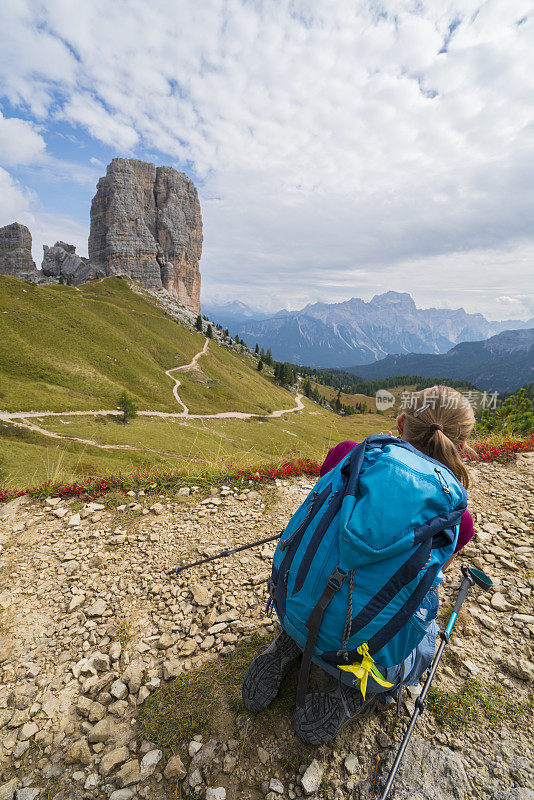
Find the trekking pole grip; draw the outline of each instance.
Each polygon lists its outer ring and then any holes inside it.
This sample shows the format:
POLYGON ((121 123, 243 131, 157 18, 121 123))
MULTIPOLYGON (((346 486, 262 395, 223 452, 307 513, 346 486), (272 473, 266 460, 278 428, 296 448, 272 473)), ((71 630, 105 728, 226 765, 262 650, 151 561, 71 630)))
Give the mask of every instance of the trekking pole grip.
POLYGON ((462 569, 464 575, 451 616, 445 630, 445 634, 449 636, 453 628, 462 605, 465 600, 469 590, 475 582, 473 578, 466 570, 462 569))

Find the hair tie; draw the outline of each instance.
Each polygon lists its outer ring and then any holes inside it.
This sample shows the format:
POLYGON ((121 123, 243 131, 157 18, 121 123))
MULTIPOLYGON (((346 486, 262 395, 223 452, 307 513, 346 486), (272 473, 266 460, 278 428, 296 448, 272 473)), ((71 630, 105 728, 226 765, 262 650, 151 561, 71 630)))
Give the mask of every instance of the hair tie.
POLYGON ((430 431, 433 432, 440 430, 442 433, 444 429, 442 424, 438 423, 431 423, 429 427, 430 431))

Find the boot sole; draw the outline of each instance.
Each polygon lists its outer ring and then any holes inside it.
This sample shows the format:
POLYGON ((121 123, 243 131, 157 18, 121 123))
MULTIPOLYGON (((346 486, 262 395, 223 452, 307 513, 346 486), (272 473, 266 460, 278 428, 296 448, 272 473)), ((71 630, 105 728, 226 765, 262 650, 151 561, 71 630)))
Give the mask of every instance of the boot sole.
POLYGON ((293 728, 298 738, 306 744, 316 746, 330 742, 339 733, 351 723, 369 716, 376 706, 376 698, 370 698, 358 712, 348 717, 341 702, 333 704, 329 701, 329 695, 325 693, 320 697, 317 718, 307 721, 305 715, 305 709, 296 708, 293 717, 293 728))
POLYGON ((257 713, 263 710, 276 698, 283 680, 294 664, 298 657, 300 651, 291 660, 286 657, 287 663, 282 667, 280 655, 276 653, 267 653, 259 655, 248 669, 243 682, 242 693, 243 702, 246 708, 253 713, 257 713))

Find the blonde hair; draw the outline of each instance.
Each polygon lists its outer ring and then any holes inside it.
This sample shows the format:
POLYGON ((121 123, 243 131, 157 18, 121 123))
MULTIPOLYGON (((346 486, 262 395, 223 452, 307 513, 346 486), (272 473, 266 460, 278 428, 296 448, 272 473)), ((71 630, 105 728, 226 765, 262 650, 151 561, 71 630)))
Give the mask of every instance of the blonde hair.
POLYGON ((437 385, 412 394, 410 407, 406 409, 402 438, 407 441, 419 450, 447 466, 465 487, 469 486, 468 472, 459 455, 459 449, 469 436, 475 423, 475 418, 471 405, 461 393, 449 387, 437 385))

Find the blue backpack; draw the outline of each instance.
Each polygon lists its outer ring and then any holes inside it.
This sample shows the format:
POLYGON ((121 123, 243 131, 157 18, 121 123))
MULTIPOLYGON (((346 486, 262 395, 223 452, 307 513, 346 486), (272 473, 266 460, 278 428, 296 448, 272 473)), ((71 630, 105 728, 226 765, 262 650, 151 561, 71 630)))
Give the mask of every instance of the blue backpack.
POLYGON ((407 442, 390 436, 374 435, 358 445, 335 467, 322 477, 293 516, 282 535, 274 555, 269 588, 270 598, 282 626, 304 651, 296 703, 303 706, 312 661, 330 673, 342 677, 341 670, 351 664, 364 694, 369 673, 380 681, 378 669, 400 664, 426 635, 426 628, 414 615, 445 563, 454 552, 458 536, 460 518, 467 505, 466 490, 447 467, 417 450, 407 442))

